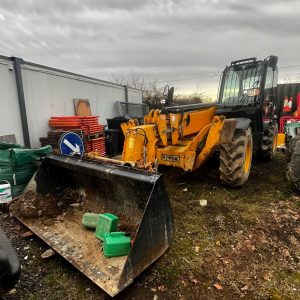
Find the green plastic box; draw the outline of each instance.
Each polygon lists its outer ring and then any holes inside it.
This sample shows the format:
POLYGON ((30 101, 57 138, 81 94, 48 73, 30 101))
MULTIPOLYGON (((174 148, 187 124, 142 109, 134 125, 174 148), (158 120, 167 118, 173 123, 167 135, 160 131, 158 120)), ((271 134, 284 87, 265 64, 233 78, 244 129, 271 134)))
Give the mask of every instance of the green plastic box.
POLYGON ((106 257, 110 257, 123 256, 128 255, 128 254, 130 250, 130 237, 125 236, 124 232, 110 232, 112 233, 108 233, 104 234, 103 247, 103 252, 106 257))
POLYGON ((104 213, 106 214, 100 214, 98 222, 96 228, 95 234, 97 238, 103 241, 105 232, 106 233, 115 232, 117 231, 118 223, 119 218, 118 217, 114 215, 109 213, 104 213))
POLYGON ((100 214, 92 213, 85 213, 82 218, 82 225, 86 227, 87 228, 96 229, 96 227, 98 223, 100 216, 100 214))

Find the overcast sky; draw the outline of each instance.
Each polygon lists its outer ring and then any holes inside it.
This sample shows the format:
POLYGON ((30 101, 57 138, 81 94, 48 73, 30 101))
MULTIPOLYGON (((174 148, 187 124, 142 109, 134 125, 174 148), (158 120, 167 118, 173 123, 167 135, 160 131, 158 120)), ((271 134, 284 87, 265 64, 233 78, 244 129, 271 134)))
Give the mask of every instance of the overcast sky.
POLYGON ((16 55, 26 60, 42 64, 104 79, 110 78, 112 74, 135 72, 150 80, 159 81, 174 79, 191 79, 168 82, 177 87, 177 92, 199 89, 214 97, 218 86, 219 75, 225 66, 232 60, 248 57, 264 58, 271 54, 279 55, 279 67, 299 66, 279 69, 280 80, 300 80, 300 17, 300 0, 222 0, 169 0, 161 1, 131 0, 55 0, 51 1, 33 0, 0 0, 0 54, 9 56, 16 55))

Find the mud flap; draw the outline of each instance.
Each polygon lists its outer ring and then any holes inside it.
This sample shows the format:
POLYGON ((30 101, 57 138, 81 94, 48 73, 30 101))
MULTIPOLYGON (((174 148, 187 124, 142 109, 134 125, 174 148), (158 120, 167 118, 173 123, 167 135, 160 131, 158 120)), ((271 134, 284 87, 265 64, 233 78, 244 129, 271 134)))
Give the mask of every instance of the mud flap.
POLYGON ((99 162, 56 155, 46 157, 22 197, 12 204, 12 212, 18 219, 55 250, 111 296, 115 296, 132 282, 134 278, 162 255, 170 245, 173 235, 173 215, 163 179, 161 175, 114 164, 99 162), (119 216, 119 230, 130 232, 133 242, 130 252, 127 256, 107 258, 103 256, 100 242, 94 237, 94 232, 86 229, 81 224, 81 217, 86 212, 95 212, 99 213, 108 212, 119 216), (76 195, 80 195, 80 207, 63 203, 64 209, 58 210, 57 203, 65 201, 64 197, 57 196, 68 190, 73 192, 68 195, 69 202, 76 201, 76 195), (27 198, 39 209, 37 216, 22 214, 27 198), (56 207, 51 209, 52 204, 56 207))
POLYGON ((228 144, 232 143, 233 136, 237 125, 237 120, 235 119, 226 119, 225 118, 224 123, 220 137, 219 143, 220 145, 224 144, 228 144))

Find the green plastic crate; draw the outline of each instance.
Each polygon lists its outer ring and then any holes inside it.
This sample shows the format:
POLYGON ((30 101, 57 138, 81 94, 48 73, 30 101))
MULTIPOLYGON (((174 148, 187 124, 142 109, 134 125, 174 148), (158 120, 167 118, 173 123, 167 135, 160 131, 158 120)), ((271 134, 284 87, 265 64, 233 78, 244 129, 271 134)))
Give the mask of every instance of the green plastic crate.
POLYGON ((103 252, 106 257, 110 257, 123 256, 128 255, 128 254, 130 250, 130 237, 125 236, 124 232, 110 232, 112 233, 108 233, 104 234, 103 247, 103 252))
POLYGON ((103 241, 105 232, 106 233, 108 233, 117 231, 118 222, 119 218, 118 217, 114 215, 109 213, 104 213, 106 214, 100 214, 98 222, 96 228, 95 234, 97 238, 103 241))
POLYGON ((82 225, 86 227, 87 228, 96 229, 100 216, 100 214, 92 213, 85 213, 82 218, 82 225))

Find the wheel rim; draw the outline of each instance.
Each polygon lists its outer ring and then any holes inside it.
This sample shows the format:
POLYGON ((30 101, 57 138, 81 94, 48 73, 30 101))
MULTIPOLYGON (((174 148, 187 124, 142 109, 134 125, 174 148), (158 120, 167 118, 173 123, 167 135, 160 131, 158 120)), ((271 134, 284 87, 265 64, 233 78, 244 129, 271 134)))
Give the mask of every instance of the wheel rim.
POLYGON ((244 173, 247 174, 249 172, 251 164, 251 160, 252 154, 251 144, 249 140, 248 140, 246 149, 245 158, 244 169, 244 173))

